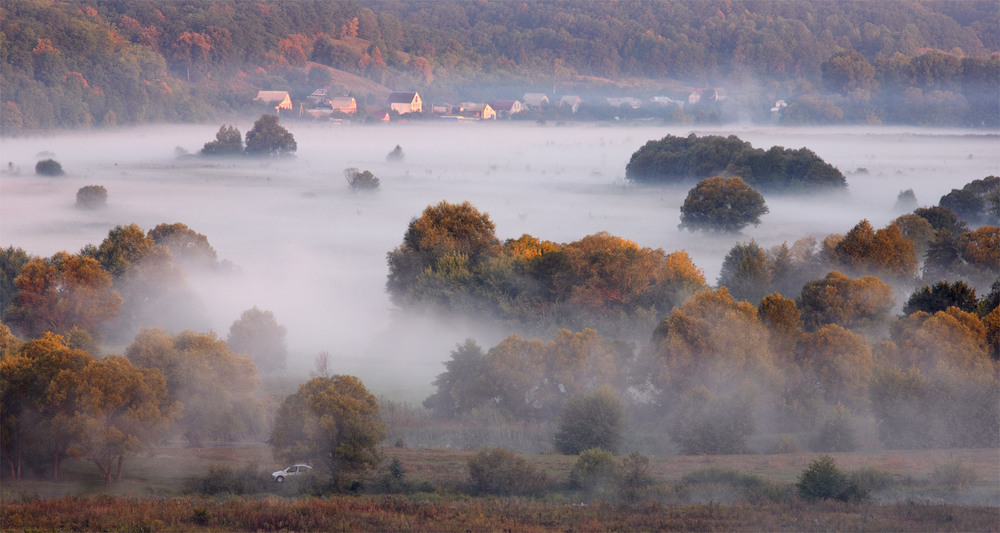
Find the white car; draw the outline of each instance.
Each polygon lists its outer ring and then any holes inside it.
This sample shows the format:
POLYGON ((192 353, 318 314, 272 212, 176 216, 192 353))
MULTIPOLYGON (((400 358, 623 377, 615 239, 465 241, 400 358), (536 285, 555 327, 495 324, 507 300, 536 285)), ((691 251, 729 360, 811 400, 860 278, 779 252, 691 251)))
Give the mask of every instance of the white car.
POLYGON ((286 477, 308 475, 312 473, 313 469, 311 466, 303 464, 298 464, 288 467, 283 470, 277 471, 272 473, 272 479, 276 482, 280 483, 284 482, 286 477))

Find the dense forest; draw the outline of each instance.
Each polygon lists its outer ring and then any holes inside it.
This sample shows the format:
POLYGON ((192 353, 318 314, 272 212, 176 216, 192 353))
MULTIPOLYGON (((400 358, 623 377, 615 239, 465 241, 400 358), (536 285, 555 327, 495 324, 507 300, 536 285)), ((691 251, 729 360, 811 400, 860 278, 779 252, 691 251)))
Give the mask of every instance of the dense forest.
POLYGON ((252 111, 256 90, 288 90, 297 102, 317 88, 330 85, 357 98, 359 106, 383 104, 390 90, 419 90, 427 102, 494 101, 536 91, 583 96, 578 114, 552 109, 542 116, 570 115, 577 118, 654 117, 677 121, 776 120, 783 124, 890 123, 996 127, 1000 122, 1000 17, 993 2, 767 2, 750 0, 623 2, 291 2, 181 1, 169 3, 23 0, 0 6, 0 94, 4 94, 0 125, 4 133, 159 122, 199 122, 252 111), (604 96, 685 99, 694 88, 724 88, 728 97, 679 110, 617 109, 604 103, 604 96))

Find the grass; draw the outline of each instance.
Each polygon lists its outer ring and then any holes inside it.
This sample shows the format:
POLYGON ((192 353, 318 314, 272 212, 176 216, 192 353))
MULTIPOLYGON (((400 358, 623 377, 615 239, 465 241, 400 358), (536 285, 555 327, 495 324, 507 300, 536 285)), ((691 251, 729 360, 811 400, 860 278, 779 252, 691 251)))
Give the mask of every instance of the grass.
POLYGON ((269 446, 254 444, 242 446, 205 448, 166 446, 126 461, 123 482, 104 484, 91 463, 69 460, 62 481, 3 479, 0 488, 0 529, 171 531, 246 530, 504 530, 531 531, 578 530, 694 530, 853 531, 916 530, 997 531, 1000 526, 1000 465, 996 450, 921 450, 831 454, 842 471, 859 473, 880 485, 873 503, 805 503, 782 492, 818 454, 807 453, 756 455, 650 457, 650 470, 657 487, 635 506, 584 500, 565 483, 577 457, 552 454, 524 455, 528 462, 559 483, 559 490, 540 498, 474 498, 465 494, 467 479, 466 461, 476 452, 398 447, 382 448, 386 462, 398 457, 404 466, 408 483, 434 486, 437 490, 406 495, 340 495, 320 498, 283 496, 281 491, 246 497, 192 497, 182 493, 186 480, 205 476, 213 465, 225 465, 234 470, 253 469, 264 475, 287 465, 273 460, 269 446))

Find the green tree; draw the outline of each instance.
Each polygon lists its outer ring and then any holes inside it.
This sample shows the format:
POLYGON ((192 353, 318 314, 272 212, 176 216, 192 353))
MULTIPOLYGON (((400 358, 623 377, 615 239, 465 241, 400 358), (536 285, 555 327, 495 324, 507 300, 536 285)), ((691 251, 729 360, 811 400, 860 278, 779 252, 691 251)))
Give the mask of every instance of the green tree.
POLYGON ((19 275, 24 266, 33 258, 27 252, 20 248, 15 248, 11 245, 6 248, 0 248, 0 317, 2 317, 5 310, 9 306, 14 302, 18 290, 15 280, 19 275))
POLYGON ((962 280, 953 282, 939 281, 931 287, 926 285, 912 293, 903 308, 903 312, 908 315, 918 311, 922 311, 931 314, 948 309, 950 307, 957 307, 962 310, 968 312, 974 311, 978 304, 975 291, 962 280))
POLYGON ((249 155, 262 156, 290 156, 297 150, 297 145, 293 135, 278 123, 278 115, 265 114, 260 117, 246 134, 246 140, 245 153, 249 155))
POLYGON ((205 143, 201 151, 201 155, 224 156, 235 156, 244 154, 243 138, 240 131, 232 125, 222 125, 216 135, 215 140, 205 143))
POLYGON ((681 226, 693 230, 729 232, 737 232, 751 224, 756 225, 760 224, 760 217, 768 212, 763 196, 745 183, 738 177, 727 178, 721 177, 713 177, 701 181, 689 192, 681 208, 681 226))
POLYGON ((867 492, 837 467, 835 461, 829 455, 823 454, 811 463, 800 475, 796 484, 800 497, 808 501, 831 499, 841 501, 862 500, 867 498, 867 492))
POLYGON ((772 270, 767 253, 752 239, 749 243, 738 243, 732 247, 723 262, 718 283, 719 287, 726 287, 734 298, 748 301, 752 303, 757 303, 766 295, 772 292, 771 278, 772 270))
POLYGON ((206 440, 231 441, 252 435, 261 425, 263 407, 255 394, 259 381, 252 361, 231 351, 224 341, 216 338, 214 333, 204 334, 188 331, 173 336, 161 329, 143 329, 125 352, 126 357, 137 366, 158 369, 165 377, 170 399, 184 406, 181 416, 174 422, 174 427, 192 446, 201 447, 206 440))
POLYGON ((105 187, 98 185, 89 185, 80 188, 77 192, 76 197, 76 205, 85 208, 92 209, 104 207, 107 201, 108 194, 105 187))
POLYGON ((352 191, 371 191, 379 188, 379 179, 368 170, 360 171, 356 168, 351 167, 344 170, 345 177, 352 191))
POLYGON ((424 401, 423 405, 437 416, 451 418, 485 404, 492 396, 493 384, 489 382, 485 364, 485 355, 480 347, 470 338, 451 352, 451 359, 445 362, 446 371, 435 378, 433 384, 438 390, 424 401))
POLYGON ((346 480, 345 476, 363 471, 378 464, 379 457, 377 445, 385 438, 385 427, 379 418, 378 402, 357 377, 343 375, 314 378, 300 386, 297 392, 285 398, 279 408, 271 436, 274 457, 290 462, 301 461, 315 461, 325 465, 337 486, 346 480))
POLYGON ((602 449, 612 454, 616 452, 621 443, 625 414, 624 406, 615 393, 609 387, 603 387, 592 394, 572 397, 564 406, 559 416, 558 427, 554 436, 554 444, 556 449, 565 455, 574 455, 590 449, 602 449))
POLYGON ((572 486, 592 493, 606 491, 614 487, 618 471, 618 467, 611 452, 606 449, 597 447, 581 451, 569 474, 569 481, 572 486))
POLYGON ((846 95, 857 89, 873 92, 877 91, 879 85, 876 79, 876 70, 863 55, 854 50, 843 50, 832 55, 829 60, 821 64, 822 78, 825 85, 832 90, 846 95))
POLYGON ((60 176, 65 174, 65 173, 60 163, 52 159, 45 159, 36 163, 35 170, 36 174, 47 176, 60 176))
POLYGON ((286 328, 278 324, 272 312, 259 310, 256 306, 243 312, 240 318, 231 325, 227 341, 229 346, 234 352, 248 355, 262 372, 269 372, 284 369, 287 361, 286 328))
POLYGON ((107 236, 96 249, 86 250, 84 254, 89 255, 98 261, 105 270, 117 279, 125 275, 132 267, 151 255, 156 253, 156 243, 137 224, 133 223, 126 226, 117 226, 108 232, 107 236))

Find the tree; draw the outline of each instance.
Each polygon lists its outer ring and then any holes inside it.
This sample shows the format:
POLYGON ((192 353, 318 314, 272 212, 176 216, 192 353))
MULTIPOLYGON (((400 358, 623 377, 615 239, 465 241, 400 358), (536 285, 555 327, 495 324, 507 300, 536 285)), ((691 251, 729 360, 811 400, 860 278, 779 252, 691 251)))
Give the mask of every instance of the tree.
POLYGON ((602 449, 612 454, 616 452, 621 443, 625 412, 624 407, 614 392, 609 387, 604 387, 589 395, 574 396, 564 406, 559 416, 558 426, 554 438, 555 448, 565 455, 575 455, 590 449, 602 449))
POLYGON ((216 135, 215 140, 205 143, 201 151, 201 155, 226 156, 233 156, 242 155, 244 152, 243 140, 242 135, 238 129, 231 125, 222 125, 216 135))
POLYGON ((246 134, 246 140, 245 153, 249 155, 266 156, 289 156, 297 150, 297 145, 293 135, 278 123, 278 115, 265 114, 260 117, 246 134))
POLYGON ((108 194, 106 188, 99 185, 89 185, 80 188, 77 192, 76 197, 76 205, 84 208, 93 209, 102 207, 106 204, 108 194))
POLYGON ((470 338, 451 352, 451 360, 445 362, 446 371, 435 378, 433 384, 438 391, 424 400, 423 407, 430 409, 437 417, 452 418, 485 404, 491 397, 492 384, 489 382, 485 365, 485 355, 480 347, 470 338))
POLYGON ((60 176, 65 174, 65 173, 60 163, 52 159, 45 159, 36 163, 35 170, 36 174, 47 176, 60 176))
POLYGON ((747 185, 738 177, 729 178, 714 177, 700 181, 688 194, 681 208, 681 226, 693 230, 729 232, 737 232, 749 224, 759 225, 760 217, 769 212, 762 195, 747 185))
POLYGON ((2 318, 5 311, 15 300, 18 290, 15 280, 21 272, 23 268, 32 258, 25 250, 9 246, 6 248, 0 248, 0 318, 2 318))
POLYGON ((420 217, 411 221, 403 238, 403 243, 387 255, 389 270, 386 288, 396 303, 402 303, 419 276, 429 267, 433 268, 446 255, 464 255, 471 266, 477 266, 500 244, 495 235, 495 226, 487 214, 481 213, 468 202, 453 204, 443 201, 434 206, 428 206, 420 217))
POLYGON ((804 286, 796 305, 801 313, 804 330, 814 331, 827 324, 836 324, 852 330, 871 331, 881 326, 887 319, 891 310, 895 303, 891 287, 873 276, 852 279, 837 271, 832 271, 823 279, 810 281, 804 286))
POLYGON ((796 484, 800 497, 808 501, 831 499, 841 501, 862 500, 867 498, 867 492, 838 468, 833 458, 828 455, 824 454, 811 463, 800 475, 796 484))
POLYGON ((227 340, 229 346, 234 352, 248 355, 262 372, 269 372, 284 369, 286 364, 287 354, 287 349, 285 341, 286 331, 285 327, 278 324, 272 312, 268 311, 261 311, 256 306, 243 312, 240 318, 232 324, 227 340))
POLYGON ((393 162, 399 162, 405 160, 405 155, 400 145, 396 145, 395 148, 386 155, 386 161, 393 162))
POLYGON ((96 249, 86 250, 85 253, 100 262, 101 266, 116 279, 123 276, 135 265, 147 257, 156 253, 156 243, 137 224, 133 223, 126 226, 117 226, 108 232, 107 236, 96 249))
POLYGON ((854 50, 843 50, 833 54, 828 61, 821 64, 822 76, 825 85, 832 90, 846 95, 857 89, 873 92, 877 90, 879 86, 876 76, 876 70, 866 59, 863 55, 854 50))
POLYGON ((173 259, 189 266, 195 266, 203 268, 216 266, 218 264, 216 251, 209 243, 206 236, 193 230, 184 224, 180 223, 167 224, 162 223, 150 230, 147 235, 156 244, 169 250, 173 259))
POLYGON ((253 361, 231 351, 223 340, 217 339, 214 333, 204 334, 188 331, 173 336, 161 329, 143 329, 126 350, 125 356, 138 367, 158 369, 164 376, 170 399, 184 405, 183 411, 174 425, 191 446, 201 447, 206 440, 231 441, 250 435, 261 426, 262 406, 254 394, 259 382, 253 361))
POLYGON ((342 483, 346 476, 377 465, 379 458, 377 445, 385 438, 385 426, 380 420, 377 400, 355 376, 335 375, 331 377, 316 377, 300 386, 297 392, 285 398, 279 408, 271 436, 273 451, 276 458, 290 462, 301 461, 316 461, 325 465, 336 485, 342 483))
POLYGON ((579 452, 579 457, 572 467, 569 477, 570 484, 575 487, 587 490, 589 492, 611 489, 617 477, 618 467, 611 452, 603 448, 596 447, 579 452))
POLYGON ((827 324, 814 332, 805 334, 799 342, 797 352, 798 361, 827 403, 831 405, 840 403, 851 407, 862 408, 867 406, 867 388, 871 380, 874 367, 874 360, 871 348, 864 337, 835 324, 827 324))
POLYGON ((100 325, 118 315, 122 305, 121 295, 112 289, 112 277, 103 270, 98 262, 91 258, 60 252, 48 259, 35 258, 25 264, 13 282, 18 291, 11 306, 6 311, 4 320, 29 337, 36 337, 47 331, 58 333, 68 332, 74 327, 81 327, 96 336, 100 325))
POLYGON ((718 283, 719 287, 727 287, 734 298, 755 303, 771 292, 771 283, 772 271, 766 252, 752 239, 749 243, 738 243, 732 247, 723 262, 718 283))
POLYGON ((669 420, 668 429, 671 440, 680 446, 682 453, 690 455, 707 454, 737 454, 746 452, 746 439, 754 433, 755 423, 752 412, 753 402, 742 394, 735 394, 728 397, 720 397, 703 387, 697 387, 684 394, 669 420))
POLYGON ((113 475, 120 482, 125 457, 143 450, 156 441, 175 416, 179 406, 168 399, 165 379, 159 370, 136 368, 124 357, 112 355, 102 360, 93 360, 78 373, 60 373, 49 391, 49 402, 63 406, 52 421, 53 426, 68 428, 77 434, 77 453, 93 461, 106 481, 110 483, 113 475))
POLYGON ((978 304, 975 291, 962 280, 958 280, 953 283, 946 281, 938 281, 932 288, 926 285, 912 293, 903 308, 903 312, 908 315, 918 311, 922 311, 931 314, 948 309, 950 307, 957 307, 962 310, 968 312, 974 311, 978 304))
POLYGON ((918 265, 914 243, 905 237, 900 227, 893 223, 883 229, 875 231, 867 220, 862 220, 837 243, 833 251, 838 263, 853 273, 878 275, 896 279, 909 279, 915 277, 918 265))
POLYGON ((344 175, 351 189, 356 192, 361 191, 373 191, 379 187, 379 179, 368 170, 360 171, 356 168, 351 167, 344 170, 344 175))

